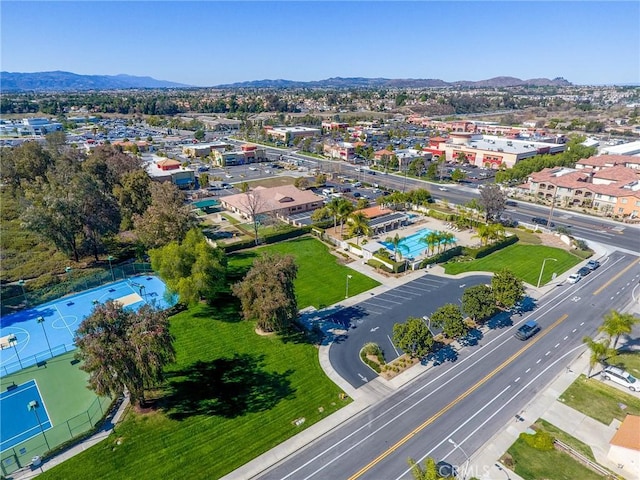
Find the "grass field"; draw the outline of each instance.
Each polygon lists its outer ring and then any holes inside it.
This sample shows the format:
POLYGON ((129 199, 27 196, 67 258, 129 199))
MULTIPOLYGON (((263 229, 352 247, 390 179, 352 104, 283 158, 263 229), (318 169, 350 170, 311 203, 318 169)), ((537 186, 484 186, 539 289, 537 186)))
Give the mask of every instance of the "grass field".
POLYGON ((202 305, 174 316, 171 320, 171 330, 176 339, 177 363, 168 370, 167 388, 158 404, 160 409, 152 413, 139 414, 130 410, 125 420, 108 439, 40 476, 44 479, 99 479, 219 478, 307 427, 333 413, 350 400, 339 400, 340 390, 324 374, 319 365, 317 348, 300 337, 292 336, 284 339, 274 336, 260 336, 255 333, 251 322, 239 322, 237 309, 230 307, 220 310, 202 305), (301 427, 292 422, 301 418, 306 419, 301 427))
POLYGON ((544 430, 552 434, 554 438, 566 444, 595 462, 596 462, 593 452, 590 446, 563 431, 552 424, 542 419, 539 419, 535 424, 536 428, 544 430))
POLYGON ((542 451, 529 446, 524 440, 518 438, 514 444, 507 451, 515 463, 514 472, 526 480, 537 480, 541 479, 558 480, 595 480, 602 479, 602 476, 585 467, 567 454, 558 450, 542 451))
POLYGON ((640 352, 628 352, 617 355, 614 360, 612 358, 611 363, 621 367, 638 379, 640 379, 640 352))
POLYGON ((346 291, 346 280, 347 274, 353 276, 349 280, 349 297, 378 286, 378 282, 347 267, 338 263, 337 258, 329 252, 329 248, 320 241, 310 237, 305 237, 281 243, 235 253, 229 257, 229 272, 231 277, 239 281, 249 268, 259 253, 263 251, 294 255, 299 269, 295 285, 299 309, 311 306, 318 308, 323 308, 344 299, 346 291))
POLYGON ((627 414, 640 415, 640 400, 632 395, 600 381, 598 377, 587 379, 585 375, 582 375, 572 383, 566 391, 561 395, 560 400, 569 406, 607 425, 615 418, 622 421, 627 414))
POLYGON ((515 275, 531 285, 536 286, 538 281, 544 258, 555 258, 557 262, 547 260, 542 278, 541 285, 545 284, 551 280, 554 272, 560 275, 582 261, 582 259, 567 251, 557 248, 540 245, 527 245, 516 243, 480 259, 466 262, 451 262, 444 265, 446 274, 456 274, 473 271, 481 271, 496 272, 506 268, 512 271, 515 275))

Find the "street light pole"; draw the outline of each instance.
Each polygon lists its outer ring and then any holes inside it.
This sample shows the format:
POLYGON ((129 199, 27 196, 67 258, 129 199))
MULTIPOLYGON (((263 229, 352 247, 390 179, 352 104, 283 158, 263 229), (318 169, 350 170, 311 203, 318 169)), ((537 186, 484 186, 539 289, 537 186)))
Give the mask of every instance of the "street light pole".
POLYGON ((536 288, 539 288, 541 281, 545 265, 546 261, 549 260, 556 261, 557 263, 557 259, 553 258, 545 258, 543 261, 543 262, 536 288))
POLYGON ((37 319, 37 323, 41 324, 50 353, 51 357, 53 357, 52 349, 51 348, 46 331, 44 323, 45 321, 44 317, 40 316, 37 319))
POLYGON ((507 480, 511 480, 509 475, 507 471, 498 463, 495 463, 496 468, 501 471, 507 476, 507 480))
MULTIPOLYGON (((470 463, 470 458, 462 447, 458 444, 451 438, 449 438, 448 441, 450 443, 456 448, 460 449, 465 456, 466 457, 465 464, 469 465, 470 463)), ((463 480, 467 479, 466 478, 467 472, 467 468, 465 468, 463 475, 463 480)))
POLYGON ((426 316, 421 317, 427 322, 427 327, 432 336, 433 338, 434 336, 434 335, 431 329, 431 321, 430 317, 426 316))
POLYGON ((352 275, 346 275, 346 285, 345 298, 346 300, 349 296, 349 279, 353 278, 352 277, 352 275))
POLYGON ((39 407, 39 403, 35 400, 33 400, 29 402, 27 406, 28 410, 33 411, 35 415, 42 434, 46 444, 48 450, 51 450, 50 446, 47 439, 38 414, 37 409, 39 407))
POLYGON ((110 255, 109 255, 107 259, 108 259, 111 274, 112 278, 112 281, 115 281, 115 278, 112 266, 112 262, 114 259, 114 257, 110 255))

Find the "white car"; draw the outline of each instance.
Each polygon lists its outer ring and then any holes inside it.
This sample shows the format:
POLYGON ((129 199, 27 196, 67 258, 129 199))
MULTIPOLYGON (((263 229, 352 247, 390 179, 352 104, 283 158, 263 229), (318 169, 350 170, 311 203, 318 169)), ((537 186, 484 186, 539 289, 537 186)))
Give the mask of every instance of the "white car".
POLYGON ((448 188, 443 186, 444 187, 439 187, 439 190, 442 191, 448 191, 448 188))
POLYGON ((257 169, 256 167, 249 167, 249 170, 254 171, 258 170, 257 169))
POLYGON ((577 283, 582 277, 579 274, 575 273, 570 275, 569 276, 567 279, 568 283, 573 284, 577 283))
POLYGON ((633 376, 619 367, 607 366, 602 370, 601 375, 604 380, 610 380, 623 386, 628 388, 632 391, 640 391, 640 386, 638 380, 633 376))
POLYGON ((232 178, 233 178, 233 176, 229 174, 226 174, 225 177, 229 179, 232 178))

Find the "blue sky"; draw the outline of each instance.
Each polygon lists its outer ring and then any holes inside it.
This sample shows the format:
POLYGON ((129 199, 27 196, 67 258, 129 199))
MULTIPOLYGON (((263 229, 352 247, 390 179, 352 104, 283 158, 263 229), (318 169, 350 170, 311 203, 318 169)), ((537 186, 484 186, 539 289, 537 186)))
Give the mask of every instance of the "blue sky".
POLYGON ((195 1, 38 2, 1 0, 1 46, 0 67, 3 71, 22 72, 61 70, 82 74, 129 74, 203 86, 262 79, 317 80, 333 77, 437 78, 447 81, 484 79, 504 75, 526 79, 561 76, 576 84, 640 83, 640 1, 609 2, 523 1, 500 2, 368 1, 223 2, 195 1))

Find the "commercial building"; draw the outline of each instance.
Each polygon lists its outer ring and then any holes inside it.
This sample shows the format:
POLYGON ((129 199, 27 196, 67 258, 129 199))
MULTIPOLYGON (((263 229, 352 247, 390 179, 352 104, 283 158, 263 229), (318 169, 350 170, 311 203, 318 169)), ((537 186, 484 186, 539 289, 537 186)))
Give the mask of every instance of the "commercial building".
POLYGON ((297 137, 307 137, 318 136, 322 133, 320 129, 316 128, 298 126, 292 127, 277 127, 265 126, 265 132, 267 135, 285 142, 292 140, 297 137))
POLYGON ((615 155, 636 155, 640 156, 640 141, 636 141, 613 146, 608 146, 602 149, 601 152, 602 154, 615 155))
POLYGON ((196 143, 184 145, 182 146, 182 150, 183 154, 191 158, 204 157, 208 156, 214 151, 223 151, 228 150, 234 148, 230 143, 222 142, 213 142, 211 143, 196 143))
POLYGON ((257 187, 249 192, 222 197, 220 199, 223 207, 252 221, 254 215, 275 215, 284 219, 290 215, 314 210, 322 206, 324 197, 315 194, 311 191, 299 189, 292 185, 285 185, 271 188, 257 187))
POLYGON ((151 161, 147 162, 145 169, 152 180, 159 181, 168 181, 174 184, 180 188, 193 188, 195 185, 195 172, 192 168, 183 167, 179 161, 167 158, 160 157, 153 155, 151 161))
POLYGON ((213 150, 212 154, 213 158, 213 163, 218 166, 223 167, 237 165, 243 165, 253 163, 269 161, 268 159, 265 148, 254 145, 246 144, 239 149, 228 151, 213 150))
POLYGON ((353 143, 345 142, 339 142, 337 143, 328 143, 323 145, 323 154, 331 158, 339 159, 345 161, 352 161, 355 157, 355 153, 356 147, 353 143))

